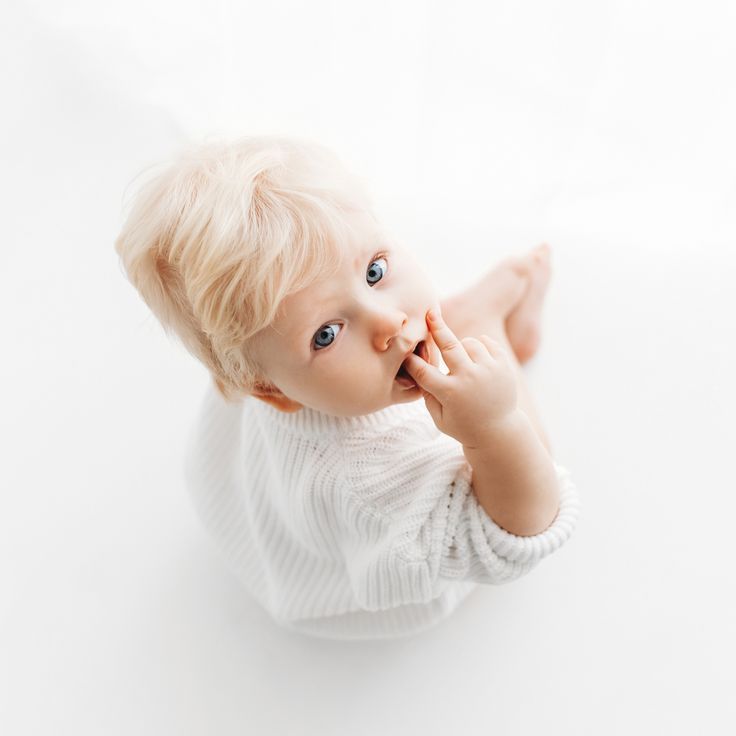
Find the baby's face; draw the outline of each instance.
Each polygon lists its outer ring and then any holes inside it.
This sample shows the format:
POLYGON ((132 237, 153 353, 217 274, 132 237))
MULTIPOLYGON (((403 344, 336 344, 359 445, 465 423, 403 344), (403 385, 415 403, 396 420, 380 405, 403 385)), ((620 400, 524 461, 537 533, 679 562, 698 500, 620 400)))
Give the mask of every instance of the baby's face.
POLYGON ((336 416, 355 416, 374 412, 393 404, 413 401, 423 396, 412 380, 396 377, 406 356, 415 349, 436 366, 440 355, 426 328, 426 312, 438 304, 437 295, 417 262, 407 250, 393 243, 387 244, 365 216, 361 215, 360 238, 345 252, 336 274, 316 282, 284 300, 274 323, 260 333, 254 350, 269 380, 293 402, 336 416), (423 340, 427 351, 419 344, 423 340))

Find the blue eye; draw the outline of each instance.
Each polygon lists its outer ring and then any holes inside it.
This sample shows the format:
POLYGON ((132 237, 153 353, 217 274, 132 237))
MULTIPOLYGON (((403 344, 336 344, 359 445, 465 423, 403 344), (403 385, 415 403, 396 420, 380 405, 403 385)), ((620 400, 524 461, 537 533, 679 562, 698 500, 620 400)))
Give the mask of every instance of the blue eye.
POLYGON ((313 337, 313 344, 316 350, 322 349, 330 345, 334 340, 341 329, 341 325, 333 323, 321 327, 313 337))
POLYGON ((372 261, 368 268, 366 275, 367 280, 370 285, 373 285, 382 279, 386 272, 388 267, 387 260, 381 257, 373 261, 372 261))

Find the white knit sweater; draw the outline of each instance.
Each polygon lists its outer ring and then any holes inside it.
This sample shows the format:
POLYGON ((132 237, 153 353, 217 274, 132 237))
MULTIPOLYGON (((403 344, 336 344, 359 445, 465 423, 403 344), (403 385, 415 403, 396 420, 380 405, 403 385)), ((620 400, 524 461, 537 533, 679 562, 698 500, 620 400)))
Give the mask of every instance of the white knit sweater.
POLYGON ((530 571, 542 558, 559 548, 573 532, 578 512, 578 497, 565 469, 556 465, 561 484, 561 507, 555 522, 543 532, 531 537, 514 536, 496 525, 480 506, 469 483, 471 474, 459 443, 436 429, 422 401, 393 406, 365 417, 335 418, 306 408, 288 415, 256 399, 228 404, 212 387, 207 393, 188 448, 187 477, 195 506, 231 567, 253 595, 278 623, 295 630, 327 638, 354 639, 395 637, 426 629, 449 615, 478 583, 494 584, 508 582, 530 571))

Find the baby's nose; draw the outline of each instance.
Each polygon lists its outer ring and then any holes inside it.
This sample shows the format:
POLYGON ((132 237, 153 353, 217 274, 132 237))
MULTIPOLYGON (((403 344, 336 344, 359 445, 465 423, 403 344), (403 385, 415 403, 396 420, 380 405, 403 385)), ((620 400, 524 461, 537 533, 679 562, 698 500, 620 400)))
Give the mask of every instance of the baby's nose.
POLYGON ((391 340, 401 334, 408 320, 407 316, 402 310, 394 308, 387 308, 377 312, 374 316, 373 333, 374 345, 377 350, 383 351, 387 350, 390 344, 391 340))

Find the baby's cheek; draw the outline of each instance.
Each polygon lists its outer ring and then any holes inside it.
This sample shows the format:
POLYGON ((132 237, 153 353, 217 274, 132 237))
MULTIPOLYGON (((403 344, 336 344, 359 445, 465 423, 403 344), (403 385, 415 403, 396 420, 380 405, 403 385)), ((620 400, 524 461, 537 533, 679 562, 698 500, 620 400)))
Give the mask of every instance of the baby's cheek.
POLYGON ((340 365, 333 366, 321 376, 320 385, 320 391, 324 394, 331 397, 335 400, 341 400, 352 395, 356 391, 360 391, 363 383, 363 376, 359 366, 343 361, 340 365))

